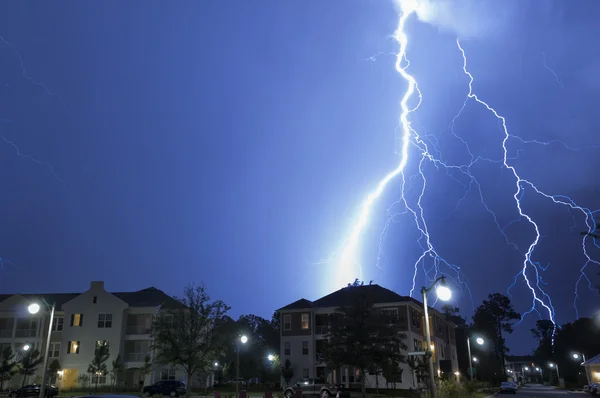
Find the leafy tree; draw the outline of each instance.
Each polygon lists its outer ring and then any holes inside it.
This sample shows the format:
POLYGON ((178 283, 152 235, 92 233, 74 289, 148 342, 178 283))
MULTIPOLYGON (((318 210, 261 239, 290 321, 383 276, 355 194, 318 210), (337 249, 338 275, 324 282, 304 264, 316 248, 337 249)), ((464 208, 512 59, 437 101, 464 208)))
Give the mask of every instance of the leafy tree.
POLYGON ((508 351, 503 337, 503 333, 512 333, 513 329, 513 323, 520 319, 520 315, 514 309, 508 297, 498 293, 488 295, 488 300, 484 300, 482 304, 476 309, 473 317, 474 325, 476 329, 485 333, 493 340, 496 355, 500 362, 500 373, 506 378, 505 359, 505 355, 508 351))
POLYGON ((284 365, 281 369, 281 375, 285 381, 287 386, 288 385, 292 379, 294 375, 294 371, 290 361, 289 359, 286 359, 284 365))
POLYGON ((328 362, 360 369, 362 397, 366 397, 365 375, 368 367, 375 366, 381 369, 391 367, 390 363, 397 364, 406 361, 402 351, 407 349, 404 340, 407 336, 401 332, 399 327, 385 311, 374 307, 371 298, 357 288, 350 304, 336 309, 335 315, 331 317, 331 324, 324 352, 328 362))
POLYGON ((80 373, 77 379, 78 383, 84 388, 89 386, 90 379, 90 375, 86 373, 82 373, 81 375, 80 373))
POLYGON ((218 357, 221 342, 220 327, 225 318, 225 314, 230 308, 219 300, 213 302, 203 286, 197 286, 191 285, 185 288, 183 297, 177 299, 181 304, 180 308, 168 310, 156 318, 152 327, 153 347, 156 351, 158 362, 179 365, 186 371, 188 384, 192 382, 194 374, 198 372, 202 373, 206 370, 212 368, 213 361, 218 357))
POLYGON ((11 378, 13 374, 15 367, 15 355, 10 346, 6 346, 0 354, 1 355, 0 370, 0 391, 4 390, 3 389, 3 382, 11 378))
POLYGON ((26 386, 27 377, 35 374, 38 367, 43 361, 43 357, 40 355, 40 351, 37 349, 29 349, 22 357, 19 362, 18 373, 24 376, 23 377, 22 387, 26 386))
POLYGON ((110 371, 111 377, 111 382, 113 386, 118 385, 118 379, 119 375, 123 372, 124 368, 124 365, 120 356, 120 354, 118 354, 116 358, 112 361, 112 367, 110 371))
POLYGON ((61 369, 61 365, 58 359, 53 359, 48 365, 47 371, 50 378, 50 383, 55 383, 57 372, 61 369))
POLYGON ((101 376, 105 376, 108 372, 106 362, 110 356, 109 350, 107 344, 101 343, 96 347, 92 361, 88 366, 87 372, 91 375, 96 377, 95 389, 97 389, 100 377, 101 376))

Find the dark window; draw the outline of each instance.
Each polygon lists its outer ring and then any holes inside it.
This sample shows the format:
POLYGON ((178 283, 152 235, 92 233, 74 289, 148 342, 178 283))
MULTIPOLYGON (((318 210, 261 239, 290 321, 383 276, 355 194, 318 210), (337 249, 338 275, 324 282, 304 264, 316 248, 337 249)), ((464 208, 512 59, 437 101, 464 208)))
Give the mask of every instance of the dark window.
POLYGON ((97 296, 93 296, 93 303, 96 304, 97 302, 97 296))
POLYGON ((98 328, 111 328, 112 326, 112 314, 98 314, 98 328))
POLYGON ((309 345, 308 341, 303 341, 302 344, 302 355, 308 355, 309 351, 309 345))
POLYGON ((64 322, 64 317, 60 316, 56 316, 58 317, 54 317, 53 320, 52 331, 56 332, 61 331, 63 330, 64 322))
POLYGON ((291 349, 290 346, 290 342, 285 342, 284 345, 284 355, 285 355, 289 356, 290 354, 291 349))

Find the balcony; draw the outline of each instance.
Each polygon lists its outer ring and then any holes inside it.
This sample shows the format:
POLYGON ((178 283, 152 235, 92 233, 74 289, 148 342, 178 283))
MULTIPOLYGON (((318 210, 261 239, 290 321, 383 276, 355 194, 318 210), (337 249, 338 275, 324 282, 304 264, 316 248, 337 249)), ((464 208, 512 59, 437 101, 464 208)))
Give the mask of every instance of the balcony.
POLYGON ((23 338, 36 337, 36 334, 37 330, 35 329, 16 329, 15 333, 15 337, 18 338, 23 338))
POLYGON ((0 338, 12 338, 13 336, 13 330, 12 328, 10 329, 0 329, 0 338))
POLYGON ((143 335, 150 334, 151 330, 149 327, 145 326, 136 325, 126 326, 126 334, 129 335, 143 335))
POLYGON ((319 335, 324 335, 329 333, 329 325, 316 325, 315 328, 315 334, 319 335))
POLYGON ((137 352, 139 353, 125 353, 125 361, 132 362, 144 362, 146 356, 149 355, 149 352, 141 353, 137 352))

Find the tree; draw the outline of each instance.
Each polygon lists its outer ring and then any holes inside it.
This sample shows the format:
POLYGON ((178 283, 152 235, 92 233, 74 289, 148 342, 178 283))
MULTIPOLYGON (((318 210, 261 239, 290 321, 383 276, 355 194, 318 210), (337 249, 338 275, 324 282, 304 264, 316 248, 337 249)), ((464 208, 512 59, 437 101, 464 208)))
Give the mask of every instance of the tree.
POLYGON ((19 362, 19 366, 18 370, 19 374, 23 375, 22 387, 24 387, 27 381, 27 377, 32 375, 36 373, 37 368, 43 361, 43 357, 40 356, 40 351, 37 349, 29 349, 22 357, 19 362))
POLYGON ((476 309, 473 318, 475 328, 489 335, 494 343, 495 353, 501 364, 500 374, 506 377, 505 360, 505 355, 508 351, 503 337, 503 333, 512 333, 513 329, 512 326, 515 321, 519 320, 521 316, 514 309, 508 297, 498 293, 488 295, 488 300, 484 300, 482 304, 476 309))
POLYGON ((96 347, 92 361, 88 366, 87 372, 92 376, 92 381, 94 377, 96 381, 95 385, 95 389, 97 389, 100 377, 105 376, 108 372, 107 368, 106 363, 110 356, 108 345, 104 342, 102 342, 96 346, 96 347))
POLYGON ((0 370, 0 391, 3 391, 3 385, 4 381, 11 378, 13 374, 15 367, 15 355, 10 346, 6 346, 0 354, 1 355, 0 370))
POLYGON ((404 340, 407 336, 401 332, 399 326, 394 321, 389 312, 374 307, 372 299, 359 288, 355 290, 350 304, 336 309, 335 313, 331 318, 331 324, 324 351, 324 355, 328 362, 360 369, 362 397, 366 396, 365 376, 368 368, 375 365, 378 369, 389 368, 393 364, 398 364, 406 361, 402 351, 407 349, 404 340))
POLYGON ((111 382, 113 386, 118 385, 118 379, 119 375, 123 372, 124 368, 124 365, 119 354, 112 362, 112 367, 110 372, 111 376, 111 382))
POLYGON ((153 347, 156 351, 159 362, 181 366, 187 372, 187 382, 191 383, 194 375, 198 372, 202 373, 211 368, 214 359, 219 357, 221 324, 224 320, 229 307, 219 300, 213 302, 203 286, 190 285, 184 289, 184 296, 178 299, 181 306, 175 309, 171 309, 156 317, 152 327, 153 347))
POLYGON ((50 383, 55 383, 57 372, 61 369, 61 365, 58 359, 53 359, 48 365, 47 371, 49 376, 50 383))
POLYGON ((289 359, 286 359, 284 365, 281 369, 281 375, 285 381, 287 386, 288 385, 292 379, 294 375, 294 371, 292 367, 291 363, 289 359))
MULTIPOLYGON (((142 377, 141 384, 145 383, 146 376, 152 371, 152 360, 149 354, 144 357, 144 363, 140 369, 140 374, 141 372, 142 377)), ((189 383, 189 378, 188 381, 189 383)))

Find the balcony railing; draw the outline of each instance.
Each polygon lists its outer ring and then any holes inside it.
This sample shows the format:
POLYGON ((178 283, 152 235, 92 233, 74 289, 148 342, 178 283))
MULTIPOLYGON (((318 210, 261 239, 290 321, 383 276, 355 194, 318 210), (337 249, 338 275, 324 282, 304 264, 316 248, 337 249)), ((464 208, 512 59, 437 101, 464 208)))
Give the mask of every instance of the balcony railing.
POLYGON ((35 337, 36 335, 36 329, 16 329, 15 333, 15 337, 19 338, 20 337, 35 337))
POLYGON ((151 330, 150 328, 146 326, 141 326, 133 325, 131 326, 127 326, 126 330, 126 334, 129 335, 137 335, 150 334, 151 330))
POLYGON ((315 334, 328 334, 329 332, 329 325, 316 325, 315 328, 315 334))
POLYGON ((0 338, 12 338, 13 336, 13 330, 12 328, 10 329, 0 329, 0 338))
POLYGON ((147 352, 145 353, 125 353, 125 361, 136 362, 144 362, 146 356, 150 354, 147 352))

